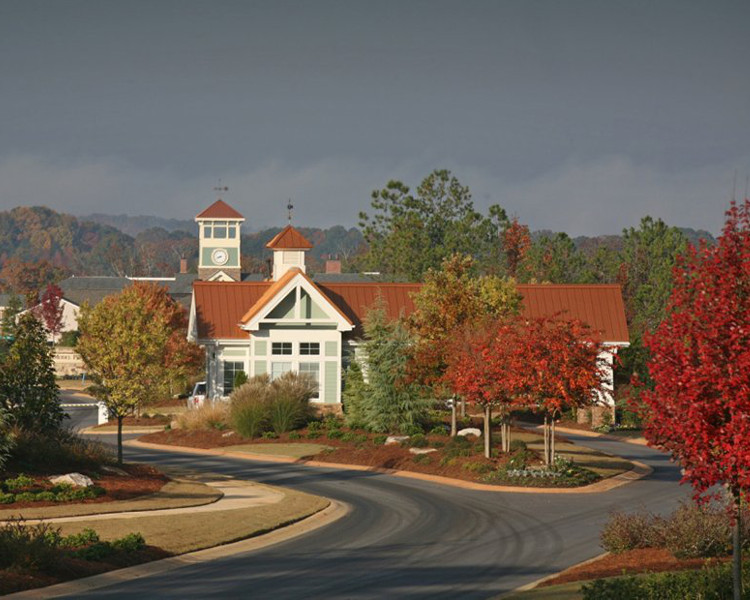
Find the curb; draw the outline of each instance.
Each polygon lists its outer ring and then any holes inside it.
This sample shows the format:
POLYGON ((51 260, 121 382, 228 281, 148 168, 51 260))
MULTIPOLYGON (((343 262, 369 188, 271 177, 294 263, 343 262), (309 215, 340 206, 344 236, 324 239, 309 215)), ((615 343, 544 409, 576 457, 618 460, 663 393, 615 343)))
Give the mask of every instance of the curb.
MULTIPOLYGON (((500 600, 511 597, 519 593, 535 589, 543 583, 557 577, 571 569, 592 563, 610 554, 609 552, 605 552, 599 555, 571 566, 557 573, 551 574, 535 581, 524 585, 495 597, 493 600, 500 600)), ((580 583, 584 583, 583 579, 580 583)))
MULTIPOLYGON (((159 432, 164 430, 164 425, 155 426, 123 426, 122 431, 123 435, 128 434, 142 434, 159 432)), ((79 431, 78 434, 83 435, 117 434, 117 426, 107 426, 102 428, 90 427, 79 431)))
MULTIPOLYGON (((644 437, 638 438, 627 438, 615 436, 608 434, 586 430, 582 430, 556 425, 555 430, 560 433, 578 435, 585 437, 604 439, 610 441, 614 441, 643 446, 649 446, 644 437)), ((543 426, 532 423, 524 422, 519 422, 518 426, 525 429, 538 429, 543 426)))
POLYGON ((348 514, 350 510, 349 505, 329 499, 329 505, 316 513, 300 520, 287 525, 283 525, 273 531, 240 541, 146 563, 93 576, 40 588, 36 588, 7 595, 6 598, 33 599, 66 596, 74 596, 119 583, 167 572, 186 566, 197 564, 231 556, 235 554, 257 550, 300 536, 332 523, 348 514))
POLYGON ((588 485, 576 488, 545 488, 502 486, 459 480, 441 476, 384 468, 345 464, 293 458, 226 451, 157 444, 135 440, 131 440, 123 443, 129 446, 168 451, 216 456, 223 456, 245 460, 294 464, 343 470, 363 471, 420 480, 458 488, 480 491, 511 493, 556 494, 580 494, 605 492, 640 479, 653 472, 652 468, 637 461, 630 461, 635 467, 631 470, 588 485))

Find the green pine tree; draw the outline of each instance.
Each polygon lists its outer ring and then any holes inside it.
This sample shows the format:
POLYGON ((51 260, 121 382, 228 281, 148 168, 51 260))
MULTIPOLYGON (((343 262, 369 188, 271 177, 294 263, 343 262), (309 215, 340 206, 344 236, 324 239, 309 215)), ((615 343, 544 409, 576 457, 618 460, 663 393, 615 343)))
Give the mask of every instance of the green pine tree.
POLYGON ((345 420, 347 425, 352 428, 362 428, 366 427, 364 408, 365 397, 367 393, 367 384, 365 383, 361 365, 355 360, 350 363, 345 373, 344 382, 344 388, 342 393, 343 399, 343 405, 345 420))
POLYGON ((367 340, 365 344, 367 385, 363 406, 364 421, 368 429, 378 432, 386 432, 405 431, 423 425, 427 416, 428 404, 419 387, 406 381, 408 358, 407 351, 412 345, 412 340, 407 330, 400 322, 388 319, 383 301, 381 298, 367 314, 364 325, 367 340))

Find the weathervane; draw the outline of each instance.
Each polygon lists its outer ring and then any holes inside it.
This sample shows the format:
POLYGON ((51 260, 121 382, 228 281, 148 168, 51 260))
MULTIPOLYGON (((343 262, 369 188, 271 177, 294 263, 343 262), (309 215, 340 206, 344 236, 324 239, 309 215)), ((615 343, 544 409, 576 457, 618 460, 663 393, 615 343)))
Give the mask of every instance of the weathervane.
POLYGON ((221 183, 221 179, 219 179, 218 184, 218 186, 213 187, 213 191, 217 192, 217 200, 221 200, 220 194, 223 192, 227 192, 229 190, 228 186, 222 186, 221 183))
POLYGON ((292 216, 294 207, 292 203, 290 198, 288 201, 287 208, 286 206, 288 213, 288 222, 290 226, 292 221, 292 216))

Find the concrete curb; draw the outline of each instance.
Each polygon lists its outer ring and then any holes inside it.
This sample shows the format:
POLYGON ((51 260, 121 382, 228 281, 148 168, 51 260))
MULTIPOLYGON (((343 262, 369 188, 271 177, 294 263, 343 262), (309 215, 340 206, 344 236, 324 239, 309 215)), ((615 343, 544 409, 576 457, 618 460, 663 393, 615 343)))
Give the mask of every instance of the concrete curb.
MULTIPOLYGON (((502 600, 523 592, 535 589, 543 583, 557 577, 571 569, 590 564, 610 554, 609 552, 605 552, 599 555, 571 566, 557 573, 552 574, 525 585, 519 587, 509 592, 504 593, 499 596, 495 596, 493 600, 502 600)), ((581 584, 585 582, 585 580, 581 580, 581 584)))
MULTIPOLYGON (((555 430, 560 433, 567 434, 580 435, 584 437, 596 438, 644 446, 648 445, 647 441, 643 438, 626 438, 603 433, 577 429, 556 425, 555 430)), ((542 425, 538 425, 526 422, 519 422, 517 426, 527 429, 539 429, 543 427, 542 425)))
POLYGON ((329 500, 329 506, 305 518, 287 525, 283 525, 271 532, 229 544, 214 547, 118 570, 42 588, 37 588, 4 596, 8 598, 25 598, 29 599, 48 598, 63 596, 74 596, 115 584, 149 576, 160 574, 186 566, 210 561, 242 553, 261 549, 305 534, 332 523, 349 513, 351 507, 338 501, 329 500))
MULTIPOLYGON (((122 431, 123 435, 128 434, 143 434, 163 431, 165 426, 163 425, 143 426, 138 427, 132 426, 123 426, 122 431)), ((84 435, 115 434, 117 433, 117 426, 107 426, 102 428, 90 427, 82 430, 77 433, 84 435)))
POLYGON ((580 494, 605 492, 642 478, 652 473, 653 469, 642 463, 635 461, 629 461, 634 465, 634 469, 586 486, 575 488, 540 488, 491 485, 414 472, 359 465, 353 465, 294 458, 217 450, 165 445, 132 440, 125 442, 125 445, 151 449, 216 456, 222 456, 246 460, 296 464, 308 466, 347 470, 364 471, 420 480, 470 490, 509 493, 555 494, 580 494))

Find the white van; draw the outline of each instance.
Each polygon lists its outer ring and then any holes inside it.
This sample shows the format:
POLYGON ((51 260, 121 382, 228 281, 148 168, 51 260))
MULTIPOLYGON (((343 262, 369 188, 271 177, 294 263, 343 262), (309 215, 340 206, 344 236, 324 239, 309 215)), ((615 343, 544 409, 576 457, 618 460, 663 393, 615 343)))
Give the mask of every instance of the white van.
POLYGON ((206 381, 200 381, 195 384, 192 394, 188 397, 187 401, 188 409, 199 408, 204 404, 206 397, 206 381))

